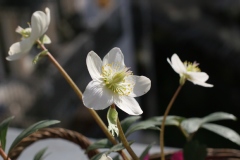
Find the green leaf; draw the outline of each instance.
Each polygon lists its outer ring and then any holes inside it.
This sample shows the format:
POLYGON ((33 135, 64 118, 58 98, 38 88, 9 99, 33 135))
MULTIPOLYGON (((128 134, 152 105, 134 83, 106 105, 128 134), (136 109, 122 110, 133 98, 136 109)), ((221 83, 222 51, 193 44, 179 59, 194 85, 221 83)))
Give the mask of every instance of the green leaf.
POLYGON ((121 121, 121 125, 124 133, 126 133, 126 132, 132 124, 141 118, 141 116, 132 116, 128 117, 121 121))
MULTIPOLYGON (((119 143, 115 145, 111 148, 109 150, 107 153, 115 152, 125 149, 124 145, 121 143, 119 143)), ((129 143, 128 141, 129 145, 133 144, 133 141, 129 141, 129 143)))
POLYGON ((202 118, 190 118, 186 119, 181 122, 181 128, 183 129, 189 134, 196 132, 202 125, 208 122, 216 121, 221 120, 236 120, 236 117, 233 115, 228 113, 222 112, 217 112, 213 113, 209 115, 202 118))
POLYGON ((107 139, 104 139, 97 141, 89 146, 86 150, 86 152, 90 151, 91 150, 102 148, 109 148, 113 146, 111 142, 110 144, 110 141, 107 139))
POLYGON ((201 118, 190 118, 183 120, 181 123, 181 128, 189 134, 196 132, 200 127, 202 125, 203 121, 201 118))
POLYGON ((99 160, 102 156, 102 155, 106 153, 107 152, 103 152, 101 153, 100 153, 92 157, 91 160, 99 160))
POLYGON ((227 127, 215 124, 209 123, 205 123, 207 124, 203 124, 202 127, 219 135, 239 145, 240 145, 240 135, 238 133, 231 129, 227 127))
MULTIPOLYGON (((172 125, 179 126, 182 120, 186 119, 183 117, 171 115, 169 116, 167 116, 165 123, 165 125, 172 125)), ((163 116, 156 116, 158 117, 153 117, 149 119, 148 120, 156 122, 158 122, 159 127, 160 126, 162 122, 163 118, 163 116)))
POLYGON ((142 153, 139 159, 142 160, 144 160, 145 157, 148 153, 151 148, 155 143, 154 141, 153 143, 149 144, 142 153))
POLYGON ((0 127, 0 140, 2 149, 5 151, 6 143, 6 137, 8 129, 9 124, 14 117, 15 116, 12 116, 8 118, 1 122, 0 127))
POLYGON ((184 158, 184 160, 205 160, 205 159, 207 155, 207 150, 205 145, 202 145, 200 144, 196 141, 191 141, 187 143, 186 143, 183 150, 184 158))
POLYGON ((47 149, 47 147, 46 147, 42 149, 38 152, 37 153, 34 157, 34 160, 43 160, 43 156, 47 149))
POLYGON ((55 120, 44 120, 39 122, 38 122, 29 127, 20 133, 15 139, 9 149, 9 153, 8 151, 9 154, 13 148, 23 139, 33 133, 40 129, 47 127, 51 125, 53 125, 58 123, 61 121, 55 120))
POLYGON ((159 127, 156 126, 157 123, 153 121, 149 120, 144 121, 140 122, 139 122, 135 124, 131 125, 126 133, 126 137, 130 135, 132 133, 139 130, 147 129, 160 130, 159 127))
POLYGON ((217 112, 213 113, 203 118, 203 122, 206 123, 215 121, 224 120, 236 120, 237 118, 232 114, 227 113, 223 112, 217 112))

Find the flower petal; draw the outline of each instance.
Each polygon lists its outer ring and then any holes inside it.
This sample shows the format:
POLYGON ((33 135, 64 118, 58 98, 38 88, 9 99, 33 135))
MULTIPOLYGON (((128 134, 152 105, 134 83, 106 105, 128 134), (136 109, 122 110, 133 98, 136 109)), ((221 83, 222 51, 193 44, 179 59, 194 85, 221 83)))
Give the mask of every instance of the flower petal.
POLYGON ((9 55, 9 56, 5 58, 10 61, 16 60, 24 56, 31 48, 33 44, 33 41, 32 43, 31 39, 28 38, 21 41, 22 42, 17 42, 11 45, 8 53, 9 55))
POLYGON ((135 84, 133 90, 133 92, 128 95, 132 97, 137 97, 142 95, 146 93, 150 90, 151 86, 151 80, 148 78, 144 76, 135 76, 133 75, 128 77, 132 79, 135 84))
POLYGON ((108 53, 103 59, 103 65, 110 64, 114 64, 114 63, 119 65, 119 67, 125 67, 124 61, 124 57, 122 52, 119 48, 115 47, 116 48, 111 49, 108 53))
POLYGON ((113 104, 113 96, 110 91, 100 84, 100 82, 96 81, 91 81, 87 86, 83 94, 83 102, 86 107, 96 110, 101 110, 106 108, 112 104, 113 104))
POLYGON ((209 77, 205 72, 187 72, 187 74, 188 74, 190 78, 188 78, 188 80, 194 83, 195 84, 196 84, 206 87, 214 87, 212 86, 214 85, 210 84, 204 82, 207 81, 209 77))
POLYGON ((173 54, 171 58, 171 62, 168 58, 167 60, 168 62, 172 67, 176 73, 181 74, 185 72, 186 72, 186 68, 180 59, 177 54, 173 54))
POLYGON ((46 32, 50 23, 50 11, 47 7, 46 9, 46 15, 44 12, 40 11, 38 11, 34 12, 31 18, 31 25, 32 31, 30 37, 34 42, 36 40, 46 32))
POLYGON ((103 154, 99 160, 111 160, 113 159, 109 156, 106 156, 106 154, 103 154))
POLYGON ((116 95, 114 97, 114 103, 122 110, 130 115, 139 115, 143 113, 143 112, 138 103, 133 97, 124 96, 120 96, 116 95))
POLYGON ((101 75, 102 61, 100 58, 95 52, 92 51, 88 53, 86 61, 88 70, 92 79, 96 80, 101 78, 101 75))

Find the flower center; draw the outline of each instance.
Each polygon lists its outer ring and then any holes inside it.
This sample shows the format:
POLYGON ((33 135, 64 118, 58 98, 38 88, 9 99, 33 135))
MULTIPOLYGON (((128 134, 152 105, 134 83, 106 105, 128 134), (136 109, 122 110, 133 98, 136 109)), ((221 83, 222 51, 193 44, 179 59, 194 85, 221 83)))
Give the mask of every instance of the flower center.
POLYGON ((31 33, 31 28, 26 28, 24 29, 19 26, 18 26, 16 30, 16 32, 22 35, 22 38, 26 38, 30 37, 31 33))
POLYGON ((200 68, 198 67, 199 65, 199 63, 193 62, 193 63, 185 61, 184 64, 185 68, 186 66, 187 71, 194 72, 201 72, 200 68))
POLYGON ((102 67, 102 72, 101 76, 103 77, 103 82, 106 87, 116 93, 120 95, 128 95, 132 92, 134 85, 133 81, 129 78, 129 75, 132 75, 132 71, 128 70, 130 69, 126 67, 121 67, 121 66, 115 63, 113 64, 107 64, 103 66, 102 67))

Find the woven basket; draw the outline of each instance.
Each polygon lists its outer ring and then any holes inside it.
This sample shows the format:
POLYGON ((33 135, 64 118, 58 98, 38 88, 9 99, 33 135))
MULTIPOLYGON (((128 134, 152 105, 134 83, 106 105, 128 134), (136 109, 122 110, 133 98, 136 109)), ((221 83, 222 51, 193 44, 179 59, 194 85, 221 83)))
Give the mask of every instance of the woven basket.
MULTIPOLYGON (((13 160, 16 160, 22 152, 22 151, 35 142, 39 140, 51 138, 60 138, 74 143, 84 150, 86 150, 91 143, 88 138, 77 132, 62 128, 46 128, 40 130, 25 138, 9 153, 9 157, 13 160)), ((240 160, 240 150, 232 149, 220 149, 208 148, 207 153, 208 151, 208 155, 206 159, 207 160, 240 160)), ((97 150, 92 150, 87 153, 87 156, 90 158, 99 153, 99 151, 97 150)), ((154 154, 150 156, 150 160, 159 160, 160 158, 160 154, 154 154)), ((166 160, 171 160, 171 157, 172 153, 168 154, 166 154, 166 160)))
MULTIPOLYGON (((86 149, 91 143, 88 139, 88 138, 77 132, 62 128, 46 128, 38 131, 25 138, 9 153, 9 157, 13 160, 17 159, 22 152, 22 151, 35 142, 39 140, 51 138, 60 138, 74 143, 84 150, 86 150, 86 149)), ((99 153, 99 151, 97 150, 92 150, 87 153, 88 158, 89 156, 89 160, 90 158, 99 153)))

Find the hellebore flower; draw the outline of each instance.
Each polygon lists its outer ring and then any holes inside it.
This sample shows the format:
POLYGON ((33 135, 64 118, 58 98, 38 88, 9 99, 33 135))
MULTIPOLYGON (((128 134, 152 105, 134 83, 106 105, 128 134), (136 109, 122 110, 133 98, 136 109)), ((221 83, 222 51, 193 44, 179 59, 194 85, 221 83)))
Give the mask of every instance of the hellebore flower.
POLYGON ((150 79, 144 76, 138 76, 132 75, 132 71, 127 68, 124 63, 124 56, 119 48, 114 48, 103 58, 103 62, 100 58, 96 53, 92 51, 88 53, 86 62, 90 75, 93 79, 87 86, 83 94, 83 102, 86 107, 96 110, 104 109, 114 103, 122 110, 127 113, 131 115, 138 115, 143 113, 138 103, 134 98, 142 95, 148 92, 151 86, 151 82, 150 79))
MULTIPOLYGON (((5 58, 10 61, 19 59, 20 58, 24 56, 31 48, 36 41, 43 36, 43 35, 47 30, 50 23, 50 12, 49 8, 46 8, 45 11, 46 13, 39 11, 34 12, 31 18, 31 26, 28 28, 24 29, 19 26, 17 27, 16 32, 22 35, 22 41, 12 44, 8 52, 9 56, 5 58)), ((48 42, 50 40, 49 38, 48 42)))
POLYGON ((184 84, 186 80, 188 80, 195 84, 205 87, 213 87, 213 85, 212 84, 204 83, 208 80, 209 76, 204 72, 201 72, 201 71, 198 66, 199 64, 195 62, 194 63, 186 62, 183 63, 180 59, 177 54, 173 54, 172 58, 171 56, 171 61, 168 59, 167 58, 168 63, 172 66, 173 70, 180 75, 180 84, 182 85, 184 84))
POLYGON ((106 154, 103 154, 99 160, 111 160, 113 159, 109 156, 106 156, 106 154))

